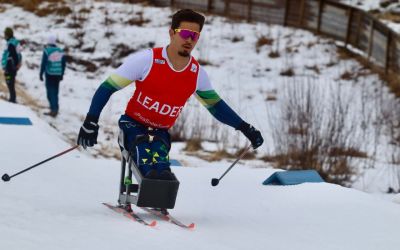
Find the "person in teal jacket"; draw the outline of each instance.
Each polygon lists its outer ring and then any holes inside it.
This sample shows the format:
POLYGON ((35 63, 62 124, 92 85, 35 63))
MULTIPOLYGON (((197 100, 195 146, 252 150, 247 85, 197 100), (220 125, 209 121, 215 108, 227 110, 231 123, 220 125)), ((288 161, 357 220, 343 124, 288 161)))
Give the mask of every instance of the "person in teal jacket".
POLYGON ((2 67, 4 74, 7 86, 9 90, 9 101, 15 103, 16 102, 15 79, 18 71, 21 65, 22 58, 20 42, 14 36, 12 28, 7 27, 4 31, 4 36, 7 42, 6 48, 3 53, 2 58, 2 67))
POLYGON ((59 107, 58 97, 60 81, 63 79, 66 63, 64 53, 62 49, 56 46, 56 38, 53 34, 48 37, 48 42, 44 49, 42 57, 41 65, 40 70, 40 80, 43 81, 43 75, 45 75, 45 82, 47 94, 47 98, 49 102, 50 111, 43 114, 55 117, 58 115, 59 107))

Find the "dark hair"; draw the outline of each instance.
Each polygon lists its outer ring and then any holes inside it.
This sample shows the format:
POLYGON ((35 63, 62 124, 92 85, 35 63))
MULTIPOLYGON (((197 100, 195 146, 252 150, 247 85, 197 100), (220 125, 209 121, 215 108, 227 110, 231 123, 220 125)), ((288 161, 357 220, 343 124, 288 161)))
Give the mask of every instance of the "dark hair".
POLYGON ((202 15, 190 9, 183 9, 178 11, 172 16, 171 30, 172 29, 176 29, 180 26, 181 22, 187 21, 185 22, 191 22, 199 24, 200 28, 200 32, 202 29, 205 21, 205 17, 202 15))
POLYGON ((12 37, 13 37, 13 31, 10 27, 6 27, 8 28, 5 28, 4 33, 6 39, 8 39, 12 37))

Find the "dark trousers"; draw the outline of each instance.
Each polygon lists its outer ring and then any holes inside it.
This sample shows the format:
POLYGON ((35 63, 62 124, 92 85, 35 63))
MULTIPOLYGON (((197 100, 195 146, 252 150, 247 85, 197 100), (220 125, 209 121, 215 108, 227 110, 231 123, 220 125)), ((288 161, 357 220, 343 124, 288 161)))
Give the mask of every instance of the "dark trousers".
POLYGON ((16 99, 15 82, 16 72, 14 73, 5 73, 5 78, 7 86, 9 90, 9 101, 15 103, 16 103, 16 99))
POLYGON ((136 162, 136 164, 143 175, 146 175, 151 169, 155 169, 160 174, 163 170, 168 169, 170 170, 169 154, 170 146, 170 135, 167 129, 157 129, 149 130, 149 127, 143 125, 126 115, 122 115, 119 121, 119 127, 124 132, 125 138, 125 149, 131 152, 132 159, 136 162), (150 134, 161 139, 160 141, 156 139, 150 143, 146 141, 134 146, 135 139, 139 135, 145 135, 150 134))
POLYGON ((45 82, 46 86, 47 98, 49 102, 51 112, 58 112, 59 108, 58 95, 59 91, 59 87, 61 79, 61 76, 54 76, 46 74, 46 80, 45 82))

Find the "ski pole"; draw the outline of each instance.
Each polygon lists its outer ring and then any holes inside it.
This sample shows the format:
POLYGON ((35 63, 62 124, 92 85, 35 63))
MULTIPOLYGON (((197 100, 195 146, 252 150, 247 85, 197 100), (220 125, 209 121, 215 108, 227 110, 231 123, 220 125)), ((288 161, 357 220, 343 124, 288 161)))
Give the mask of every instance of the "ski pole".
POLYGON ((11 181, 10 180, 10 179, 16 176, 34 168, 46 162, 58 157, 71 151, 79 147, 79 145, 77 145, 70 148, 53 156, 36 164, 10 176, 6 173, 2 176, 2 180, 5 182, 11 181))
POLYGON ((239 156, 226 171, 225 171, 221 177, 217 179, 218 178, 213 178, 211 181, 211 185, 214 186, 218 185, 220 180, 228 173, 241 158, 252 148, 252 147, 251 143, 239 156))

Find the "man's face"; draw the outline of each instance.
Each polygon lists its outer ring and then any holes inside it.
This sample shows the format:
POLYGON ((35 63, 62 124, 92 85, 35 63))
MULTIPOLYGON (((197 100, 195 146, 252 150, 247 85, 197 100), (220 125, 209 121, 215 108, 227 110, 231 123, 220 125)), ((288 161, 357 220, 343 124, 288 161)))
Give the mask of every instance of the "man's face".
POLYGON ((200 32, 200 25, 196 23, 190 22, 181 22, 179 27, 175 30, 170 29, 169 33, 170 35, 170 46, 171 46, 176 50, 177 50, 179 55, 184 57, 188 57, 195 46, 196 46, 198 39, 194 39, 193 36, 199 36, 200 32), (181 37, 183 36, 192 33, 192 34, 193 35, 186 38, 181 37), (197 32, 198 34, 194 33, 192 32, 197 32), (182 33, 181 35, 180 33, 181 31, 182 33), (187 34, 183 34, 184 32, 187 34))

